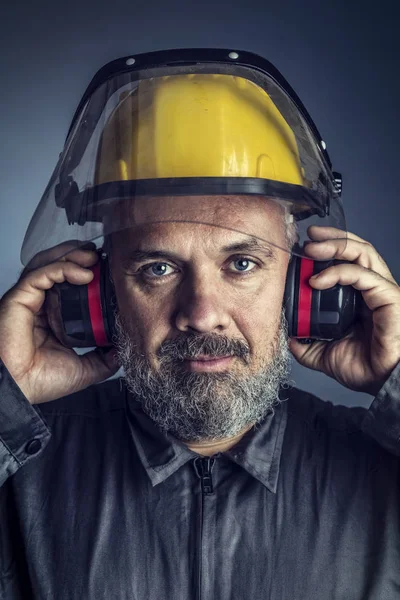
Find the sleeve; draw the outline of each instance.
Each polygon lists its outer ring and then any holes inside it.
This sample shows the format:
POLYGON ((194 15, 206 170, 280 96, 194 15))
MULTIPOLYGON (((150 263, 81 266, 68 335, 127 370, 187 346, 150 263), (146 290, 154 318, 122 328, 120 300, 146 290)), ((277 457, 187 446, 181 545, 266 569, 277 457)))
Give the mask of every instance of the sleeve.
POLYGON ((400 456, 400 361, 390 375, 372 402, 369 408, 365 413, 361 425, 361 430, 380 444, 384 448, 396 456, 400 456))
POLYGON ((33 405, 32 406, 17 385, 0 359, 0 488, 6 480, 28 461, 33 459, 41 453, 51 438, 51 433, 49 428, 33 405))

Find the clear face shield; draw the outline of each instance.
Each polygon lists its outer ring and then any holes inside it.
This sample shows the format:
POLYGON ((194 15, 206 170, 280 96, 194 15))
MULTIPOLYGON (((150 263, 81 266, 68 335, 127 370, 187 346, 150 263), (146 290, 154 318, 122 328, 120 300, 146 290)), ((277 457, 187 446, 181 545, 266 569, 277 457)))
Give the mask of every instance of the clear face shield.
POLYGON ((60 259, 67 253, 92 241, 101 248, 106 237, 124 230, 128 232, 132 243, 146 229, 166 222, 222 228, 239 235, 237 242, 252 240, 304 257, 304 242, 310 239, 308 228, 313 224, 343 230, 343 250, 346 244, 346 226, 339 188, 327 154, 316 128, 297 96, 279 73, 268 61, 249 53, 242 53, 234 60, 227 50, 178 50, 139 55, 134 59, 119 59, 103 67, 92 81, 79 106, 57 165, 27 230, 21 252, 21 261, 27 268, 36 268, 60 259))

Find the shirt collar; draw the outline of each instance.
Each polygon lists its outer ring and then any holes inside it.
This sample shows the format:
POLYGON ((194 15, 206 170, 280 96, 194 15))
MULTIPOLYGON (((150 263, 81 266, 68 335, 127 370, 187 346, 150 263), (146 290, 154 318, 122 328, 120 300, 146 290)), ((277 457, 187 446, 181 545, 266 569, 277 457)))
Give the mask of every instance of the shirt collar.
MULTIPOLYGON (((276 494, 284 435, 287 422, 287 407, 281 389, 279 395, 281 402, 260 423, 247 432, 235 446, 222 454, 241 466, 250 474, 256 478, 272 492, 276 494)), ((152 420, 143 411, 140 404, 128 390, 125 384, 126 395, 125 407, 130 431, 140 459, 154 487, 162 482, 190 460, 196 458, 199 454, 191 450, 182 442, 170 434, 163 433, 152 420)))

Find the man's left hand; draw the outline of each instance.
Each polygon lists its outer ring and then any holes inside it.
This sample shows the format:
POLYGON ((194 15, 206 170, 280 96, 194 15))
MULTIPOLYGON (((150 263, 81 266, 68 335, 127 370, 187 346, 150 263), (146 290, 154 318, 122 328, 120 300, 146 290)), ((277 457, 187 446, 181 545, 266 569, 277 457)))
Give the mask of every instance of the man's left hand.
POLYGON ((289 347, 294 357, 302 366, 323 372, 351 390, 364 392, 376 396, 387 379, 400 360, 400 288, 383 259, 371 244, 354 234, 330 227, 310 226, 307 232, 312 241, 305 246, 305 254, 315 260, 344 260, 349 262, 327 267, 318 277, 309 279, 311 287, 322 290, 330 288, 337 284, 350 285, 361 292, 365 305, 353 328, 341 339, 328 342, 322 341, 314 341, 308 346, 303 345, 294 338, 290 338, 289 347), (348 238, 343 252, 343 238, 348 238))

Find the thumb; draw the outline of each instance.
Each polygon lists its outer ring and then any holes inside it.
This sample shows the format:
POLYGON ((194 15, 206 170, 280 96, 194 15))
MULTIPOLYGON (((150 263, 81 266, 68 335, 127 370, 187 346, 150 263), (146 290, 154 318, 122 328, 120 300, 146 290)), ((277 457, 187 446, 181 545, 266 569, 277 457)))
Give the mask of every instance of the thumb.
POLYGON ((85 370, 88 374, 88 378, 90 381, 87 385, 93 385, 105 380, 114 375, 118 371, 120 367, 117 356, 117 349, 114 347, 97 347, 96 349, 86 353, 80 357, 84 365, 85 370))
POLYGON ((300 342, 298 338, 290 337, 288 344, 290 351, 298 363, 307 368, 314 370, 321 370, 320 361, 326 342, 317 341, 315 340, 307 344, 300 342))

